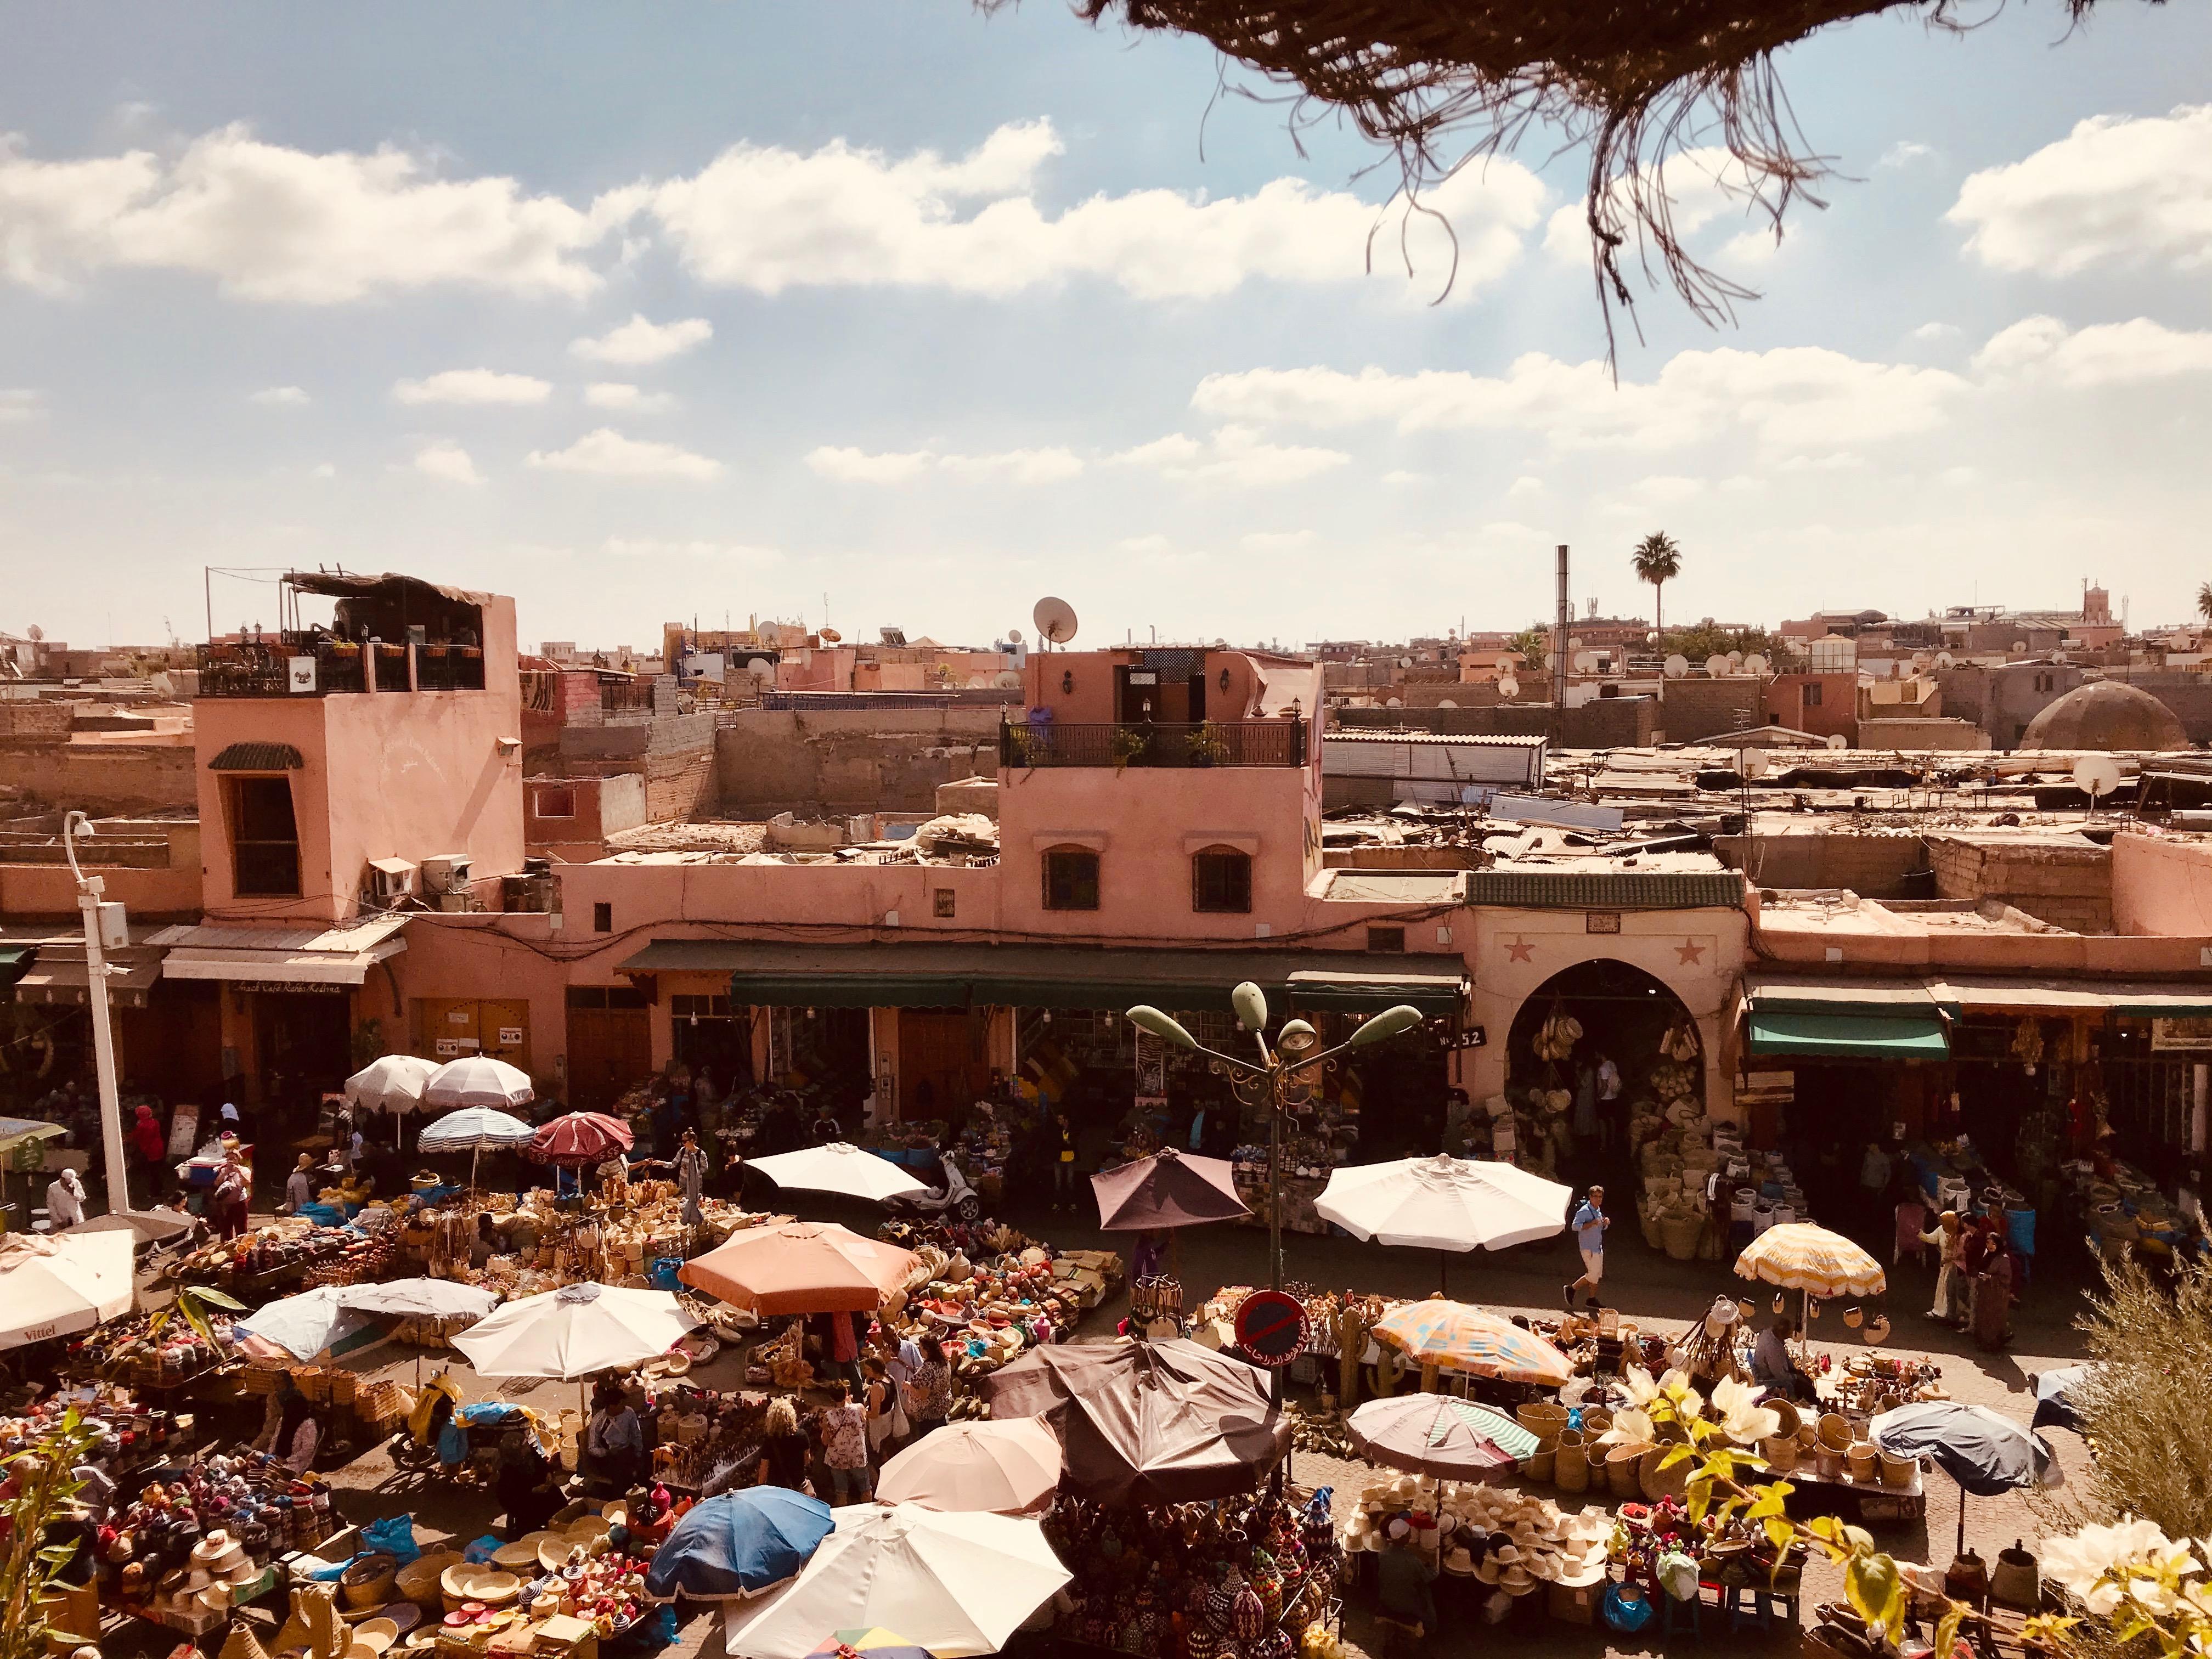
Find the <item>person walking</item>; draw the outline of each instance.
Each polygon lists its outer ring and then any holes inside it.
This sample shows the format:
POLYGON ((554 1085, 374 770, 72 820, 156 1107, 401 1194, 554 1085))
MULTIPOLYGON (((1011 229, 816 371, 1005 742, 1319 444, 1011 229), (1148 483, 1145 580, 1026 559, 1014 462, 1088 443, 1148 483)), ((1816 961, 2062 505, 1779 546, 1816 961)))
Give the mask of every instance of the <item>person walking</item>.
POLYGON ((1604 1271, 1604 1235, 1611 1222, 1603 1212, 1604 1188, 1594 1185, 1589 1188, 1586 1199, 1575 1212, 1569 1224, 1575 1232, 1583 1266, 1582 1276, 1563 1286, 1565 1306, 1572 1313, 1578 1294, 1595 1295, 1601 1283, 1604 1271))
POLYGON ((848 1492, 854 1494, 849 1501, 866 1502, 872 1492, 868 1463, 867 1422, 864 1407, 855 1401, 851 1382, 842 1380, 835 1387, 832 1403, 821 1413, 823 1460, 830 1475, 833 1504, 846 1504, 848 1492))
POLYGON ((1956 1323, 1960 1301, 1959 1279, 1963 1262, 1963 1237, 1957 1212, 1947 1210, 1941 1214, 1935 1227, 1919 1235, 1921 1243, 1936 1245, 1940 1267, 1928 1317, 1948 1323, 1956 1323))
POLYGON ((939 1339, 929 1334, 920 1340, 921 1362, 908 1389, 908 1415, 915 1443, 944 1425, 948 1416, 951 1394, 951 1370, 939 1339))
POLYGON ((1622 1127, 1620 1121, 1622 1079, 1619 1066, 1610 1056, 1601 1054, 1597 1064, 1598 1122, 1601 1152, 1610 1156, 1620 1137, 1622 1127))
POLYGON ((166 1141, 160 1124, 151 1107, 142 1103, 137 1107, 135 1120, 131 1133, 131 1146, 137 1156, 147 1200, 150 1202, 162 1188, 159 1169, 166 1149, 166 1141))
POLYGON ((682 1196, 681 1219, 686 1227, 697 1227, 704 1222, 702 1201, 708 1170, 708 1158, 699 1145, 696 1132, 688 1128, 683 1132, 681 1145, 675 1159, 675 1180, 682 1196))
POLYGON ((1051 1127, 1047 1132, 1046 1142, 1052 1164, 1052 1210, 1056 1213, 1064 1208, 1072 1212, 1077 1207, 1078 1166, 1077 1139, 1066 1109, 1056 1111, 1051 1127))

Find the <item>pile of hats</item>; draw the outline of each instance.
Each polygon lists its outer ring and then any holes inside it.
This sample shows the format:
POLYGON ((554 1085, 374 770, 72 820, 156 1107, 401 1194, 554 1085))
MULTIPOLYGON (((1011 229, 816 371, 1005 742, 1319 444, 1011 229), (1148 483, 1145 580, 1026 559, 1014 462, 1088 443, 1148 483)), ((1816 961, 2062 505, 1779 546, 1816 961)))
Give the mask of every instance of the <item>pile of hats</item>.
POLYGON ((252 1559, 243 1544, 226 1529, 210 1530, 191 1547, 186 1563, 162 1575, 149 1603, 155 1615, 192 1617, 201 1613, 227 1614, 234 1604, 236 1590, 258 1578, 264 1569, 252 1559))
POLYGON ((1345 1523, 1341 1541, 1346 1551, 1379 1551, 1395 1543, 1437 1553, 1443 1571, 1471 1577, 1514 1595, 1526 1594, 1540 1583, 1578 1586, 1594 1583, 1603 1576, 1613 1522, 1601 1510, 1568 1515, 1547 1500, 1508 1488, 1435 1480, 1431 1476, 1407 1476, 1376 1482, 1363 1492, 1359 1506, 1345 1523))

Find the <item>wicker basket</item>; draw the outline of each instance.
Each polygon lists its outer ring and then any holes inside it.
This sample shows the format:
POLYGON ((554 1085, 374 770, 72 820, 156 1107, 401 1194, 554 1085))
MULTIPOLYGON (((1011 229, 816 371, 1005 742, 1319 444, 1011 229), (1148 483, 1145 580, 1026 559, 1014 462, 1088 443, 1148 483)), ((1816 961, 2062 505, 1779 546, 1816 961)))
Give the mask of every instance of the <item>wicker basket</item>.
POLYGON ((1663 1249, 1671 1260, 1686 1261, 1695 1259, 1699 1237, 1704 1230, 1704 1218, 1694 1215, 1672 1217, 1662 1224, 1661 1230, 1663 1249))
POLYGON ((392 1599, 399 1566, 395 1557, 381 1553, 365 1556, 346 1567, 339 1583, 347 1608, 357 1610, 382 1606, 392 1599))
POLYGON ((1798 1460, 1798 1442, 1795 1434, 1778 1434, 1763 1440, 1758 1449, 1773 1474, 1786 1474, 1796 1469, 1798 1460))
POLYGON ((1640 1463, 1644 1454, 1649 1448, 1643 1445, 1618 1445, 1610 1448, 1605 1460, 1606 1488, 1611 1497, 1632 1501, 1640 1496, 1640 1463))
POLYGON ((319 1368, 306 1367, 292 1373, 295 1381, 303 1396, 312 1403, 328 1404, 331 1397, 331 1381, 329 1373, 319 1368))
POLYGON ((280 1377, 284 1374, 276 1369, 248 1364, 240 1375, 240 1387, 243 1393, 251 1395, 264 1395, 277 1393, 280 1377))
POLYGON ((356 1403, 358 1396, 358 1380, 356 1373, 347 1370, 336 1370, 328 1375, 330 1403, 335 1406, 349 1406, 356 1403))
POLYGON ((428 1552, 397 1573, 394 1585, 399 1598, 421 1605, 439 1604, 441 1595, 440 1579, 445 1569, 462 1560, 460 1553, 450 1551, 428 1552))
POLYGON ((1590 1486, 1590 1470, 1587 1449, 1577 1437, 1574 1443, 1563 1443, 1557 1450, 1555 1462, 1555 1481, 1561 1491, 1570 1492, 1585 1492, 1590 1486))

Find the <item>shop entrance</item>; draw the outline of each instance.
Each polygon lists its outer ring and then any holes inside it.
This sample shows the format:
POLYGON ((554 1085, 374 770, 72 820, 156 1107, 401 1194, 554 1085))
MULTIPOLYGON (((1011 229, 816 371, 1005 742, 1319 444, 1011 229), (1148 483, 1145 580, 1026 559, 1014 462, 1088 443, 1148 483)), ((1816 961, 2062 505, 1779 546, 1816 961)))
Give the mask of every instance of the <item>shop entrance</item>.
POLYGON ((991 1076, 988 1041, 989 1010, 902 1008, 898 1013, 899 1117, 908 1121, 921 1121, 947 1115, 956 1106, 963 1109, 990 1090, 991 1076))
POLYGON ((671 998, 672 1052, 674 1059, 696 1073, 708 1072, 720 1094, 749 1087, 752 1081, 752 1009, 744 1005, 733 1006, 728 995, 675 995, 671 998))
POLYGON ((1632 1109, 1639 1101, 1666 1106, 1684 1097, 1702 1103, 1704 1085, 1702 1043, 1687 1008, 1665 984, 1643 969, 1613 958, 1598 958, 1575 964, 1549 979, 1524 1001, 1509 1029, 1507 1056, 1508 1092, 1518 1107, 1535 1093, 1565 1091, 1570 1098, 1565 1123, 1573 1156, 1583 1164, 1627 1162, 1626 1127, 1632 1109), (1596 1080, 1608 1059, 1620 1073, 1620 1092, 1608 1107, 1596 1080), (1588 1113, 1579 1109, 1585 1083, 1593 1103, 1588 1113), (1589 1132, 1594 1118, 1600 1129, 1595 1139, 1589 1132))
POLYGON ((571 987, 567 994, 568 1081, 569 1104, 580 1110, 604 1110, 653 1070, 650 1014, 644 992, 634 987, 571 987))
POLYGON ((321 1092, 340 1089, 351 1070, 350 987, 334 986, 250 989, 255 1047, 262 1084, 262 1104, 283 1109, 309 1108, 318 1103, 321 1092))

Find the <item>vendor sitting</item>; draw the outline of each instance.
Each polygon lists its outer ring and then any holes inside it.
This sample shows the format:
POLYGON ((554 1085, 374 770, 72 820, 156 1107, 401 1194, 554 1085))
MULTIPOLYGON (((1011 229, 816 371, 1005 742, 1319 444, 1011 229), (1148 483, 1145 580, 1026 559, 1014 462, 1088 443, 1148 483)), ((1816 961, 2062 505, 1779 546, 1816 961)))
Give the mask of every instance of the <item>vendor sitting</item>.
POLYGON ((1376 1564, 1380 1607, 1388 1617, 1413 1626, 1417 1637, 1436 1629, 1438 1622, 1433 1585, 1439 1571, 1434 1561, 1417 1546, 1403 1517, 1390 1522, 1389 1544, 1376 1564))
POLYGON ((544 1528, 565 1501, 552 1466, 528 1427, 517 1426, 501 1435, 495 1489, 509 1528, 517 1538, 544 1528))
POLYGON ((1795 1401, 1818 1402, 1817 1389, 1812 1378, 1796 1366, 1790 1353, 1787 1343, 1795 1334, 1795 1322, 1786 1316, 1778 1316, 1753 1345, 1752 1361, 1753 1381, 1772 1394, 1795 1401))

